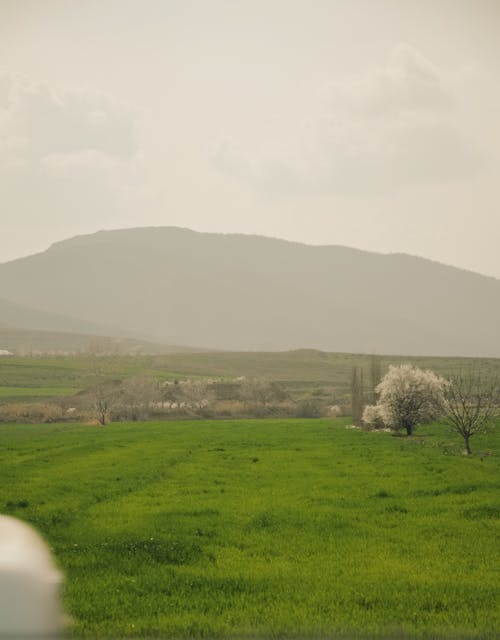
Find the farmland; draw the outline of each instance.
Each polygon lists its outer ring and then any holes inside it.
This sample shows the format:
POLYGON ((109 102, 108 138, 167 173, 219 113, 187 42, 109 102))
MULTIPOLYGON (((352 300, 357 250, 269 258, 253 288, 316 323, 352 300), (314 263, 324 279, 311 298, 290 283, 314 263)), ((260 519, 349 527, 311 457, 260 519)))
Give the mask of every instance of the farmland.
MULTIPOLYGON (((13 357, 0 359, 0 401, 20 399, 24 401, 37 400, 42 396, 46 398, 72 395, 95 384, 97 377, 122 380, 132 376, 147 375, 159 380, 210 378, 232 379, 236 377, 263 378, 279 382, 296 398, 315 392, 340 398, 348 396, 352 366, 362 366, 369 370, 370 355, 331 353, 306 349, 285 352, 216 352, 182 353, 159 356, 134 356, 94 357, 87 355, 59 357, 13 357)), ((456 358, 381 356, 382 369, 386 370, 390 364, 409 362, 423 368, 430 368, 440 375, 449 375, 457 371, 473 366, 487 375, 498 374, 500 370, 500 358, 456 358)))
POLYGON ((342 637, 393 637, 494 638, 500 625, 498 602, 499 432, 477 437, 474 456, 463 457, 460 444, 441 424, 420 427, 413 439, 346 428, 350 420, 289 420, 114 423, 103 428, 78 425, 0 425, 0 509, 34 524, 48 540, 65 575, 64 604, 73 620, 71 634, 76 637, 342 637))

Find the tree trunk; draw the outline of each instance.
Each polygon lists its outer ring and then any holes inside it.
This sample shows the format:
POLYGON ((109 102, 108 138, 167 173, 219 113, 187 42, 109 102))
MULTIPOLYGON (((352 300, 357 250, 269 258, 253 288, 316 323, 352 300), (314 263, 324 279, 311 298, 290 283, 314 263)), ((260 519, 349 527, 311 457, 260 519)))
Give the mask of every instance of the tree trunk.
POLYGON ((407 425, 405 426, 406 430, 407 436, 411 436, 412 434, 413 429, 412 425, 407 425))
POLYGON ((470 436, 466 435, 468 436, 464 436, 465 445, 467 454, 468 455, 472 454, 469 441, 470 440, 470 436))

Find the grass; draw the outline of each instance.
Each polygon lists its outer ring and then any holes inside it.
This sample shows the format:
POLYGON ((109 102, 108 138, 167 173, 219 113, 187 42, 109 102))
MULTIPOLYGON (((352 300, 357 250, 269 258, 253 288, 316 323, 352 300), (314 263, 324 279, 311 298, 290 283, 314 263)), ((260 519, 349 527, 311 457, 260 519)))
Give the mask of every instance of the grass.
POLYGON ((62 396, 70 396, 74 395, 80 391, 80 389, 71 387, 30 387, 0 386, 0 399, 4 401, 15 400, 24 400, 22 401, 44 398, 50 398, 62 396))
POLYGON ((105 379, 112 380, 119 380, 138 375, 152 375, 161 380, 172 380, 185 377, 182 373, 153 367, 154 357, 108 357, 98 358, 86 356, 67 356, 63 357, 18 357, 0 358, 0 403, 15 401, 29 402, 43 398, 48 399, 74 395, 84 389, 88 388, 105 379))
MULTIPOLYGON (((22 358, 18 357, 0 358, 0 387, 34 387, 53 388, 57 391, 63 387, 84 390, 104 378, 121 380, 129 376, 150 375, 161 380, 207 377, 235 378, 240 376, 265 378, 283 383, 294 398, 299 398, 316 390, 336 402, 349 395, 352 366, 363 366, 365 370, 365 383, 369 382, 370 355, 330 353, 305 349, 296 351, 263 353, 255 352, 218 352, 184 353, 156 356, 124 356, 104 357, 78 356, 22 358)), ((422 368, 430 368, 440 375, 448 375, 473 365, 489 376, 500 375, 500 359, 490 359, 382 356, 382 370, 386 370, 390 364, 412 363, 422 368)))
POLYGON ((112 424, 104 428, 73 425, 0 425, 0 508, 34 524, 47 537, 66 576, 65 604, 74 620, 72 635, 91 638, 118 637, 339 637, 495 638, 500 625, 498 604, 499 432, 476 438, 474 457, 462 457, 460 444, 440 425, 422 428, 413 439, 346 429, 344 419, 112 424))

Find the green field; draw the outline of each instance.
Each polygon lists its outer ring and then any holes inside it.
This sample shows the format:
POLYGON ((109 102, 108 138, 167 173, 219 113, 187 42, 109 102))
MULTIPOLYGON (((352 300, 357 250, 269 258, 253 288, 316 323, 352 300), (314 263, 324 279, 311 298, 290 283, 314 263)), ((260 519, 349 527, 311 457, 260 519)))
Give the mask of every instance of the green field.
MULTIPOLYGON (((102 379, 121 380, 131 376, 148 375, 160 380, 169 380, 201 377, 231 379, 241 376, 252 378, 264 378, 282 383, 293 397, 301 397, 315 391, 323 390, 324 394, 339 399, 349 397, 352 366, 364 366, 367 383, 371 355, 331 353, 305 349, 285 352, 215 352, 185 353, 157 356, 125 356, 103 357, 77 356, 55 357, 13 357, 0 359, 0 387, 54 388, 54 396, 66 395, 61 389, 86 389, 102 379)), ((381 356, 382 371, 386 371, 390 364, 412 363, 421 368, 430 368, 440 375, 446 376, 472 366, 489 376, 500 375, 500 359, 489 359, 386 356, 381 356)))
POLYGON ((63 396, 71 396, 76 394, 81 389, 70 387, 27 387, 5 386, 0 386, 0 400, 5 401, 27 401, 44 398, 51 398, 63 396))
POLYGON ((48 539, 66 576, 65 605, 74 621, 71 633, 78 637, 360 637, 495 638, 500 627, 499 594, 499 431, 473 441, 474 456, 462 457, 460 444, 440 425, 422 427, 412 439, 345 428, 346 420, 244 420, 170 423, 114 424, 101 428, 76 425, 0 425, 0 509, 34 523, 48 539))

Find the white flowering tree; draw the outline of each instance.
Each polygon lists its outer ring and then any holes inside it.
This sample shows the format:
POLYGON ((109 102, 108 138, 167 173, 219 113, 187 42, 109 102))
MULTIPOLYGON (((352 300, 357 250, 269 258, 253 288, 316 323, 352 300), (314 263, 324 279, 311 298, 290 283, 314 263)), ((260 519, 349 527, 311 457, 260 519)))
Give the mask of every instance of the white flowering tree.
POLYGON ((422 423, 430 422, 442 414, 444 405, 444 393, 448 384, 445 379, 428 370, 423 370, 408 364, 397 366, 390 366, 389 370, 376 389, 378 396, 378 413, 384 424, 394 430, 405 430, 408 436, 412 435, 416 426, 422 423))

